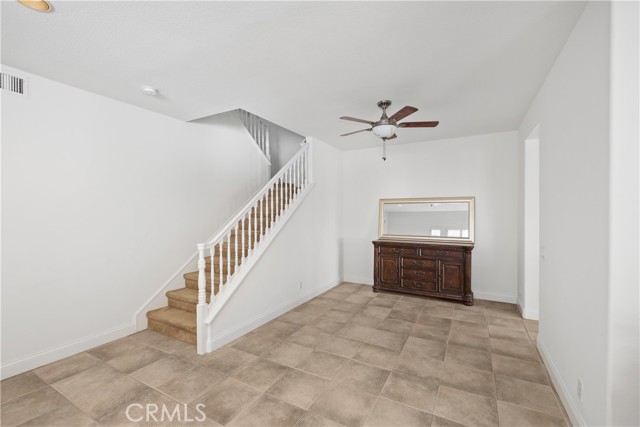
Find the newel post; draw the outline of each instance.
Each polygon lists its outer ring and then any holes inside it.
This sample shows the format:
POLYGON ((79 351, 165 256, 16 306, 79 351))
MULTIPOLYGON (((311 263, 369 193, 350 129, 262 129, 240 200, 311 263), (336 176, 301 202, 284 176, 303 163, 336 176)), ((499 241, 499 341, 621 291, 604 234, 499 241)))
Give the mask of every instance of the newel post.
POLYGON ((204 252, 205 248, 205 244, 198 244, 197 246, 199 255, 198 262, 198 293, 197 316, 197 354, 204 354, 206 351, 206 338, 205 334, 206 302, 206 264, 204 252))

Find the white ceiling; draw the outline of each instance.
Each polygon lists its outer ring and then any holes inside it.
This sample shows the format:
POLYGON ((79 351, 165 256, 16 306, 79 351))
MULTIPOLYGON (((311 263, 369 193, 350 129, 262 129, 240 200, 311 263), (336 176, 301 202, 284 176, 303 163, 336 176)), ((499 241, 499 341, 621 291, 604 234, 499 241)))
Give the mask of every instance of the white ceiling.
POLYGON ((245 109, 303 135, 314 136, 344 149, 378 146, 380 141, 369 132, 342 138, 337 135, 366 127, 337 119, 345 114, 375 121, 381 114, 375 103, 381 99, 392 99, 391 113, 407 104, 421 109, 405 120, 441 120, 436 129, 400 129, 395 144, 510 130, 515 130, 584 7, 582 2, 222 2, 52 1, 54 12, 48 14, 33 12, 13 1, 2 1, 2 63, 179 119, 191 120, 237 108, 245 109), (162 96, 152 98, 140 94, 140 85, 157 86, 162 96))

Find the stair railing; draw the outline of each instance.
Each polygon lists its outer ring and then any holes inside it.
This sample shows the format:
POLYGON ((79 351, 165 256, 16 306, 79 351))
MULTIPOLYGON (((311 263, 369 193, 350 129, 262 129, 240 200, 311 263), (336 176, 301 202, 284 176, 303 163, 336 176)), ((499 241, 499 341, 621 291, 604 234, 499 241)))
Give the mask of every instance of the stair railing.
POLYGON ((300 195, 313 183, 312 157, 311 142, 306 139, 297 153, 210 241, 198 245, 198 296, 197 315, 198 353, 203 353, 205 344, 203 339, 205 318, 208 309, 214 306, 217 300, 233 282, 234 277, 241 269, 246 259, 252 255, 259 247, 260 242, 269 232, 271 228, 281 220, 283 216, 300 195), (209 285, 206 279, 206 255, 208 251, 211 261, 209 285), (214 270, 215 254, 219 254, 217 272, 214 270), (210 292, 210 304, 206 303, 207 285, 210 292), (216 276, 218 284, 218 293, 215 292, 216 276))
POLYGON ((240 118, 247 130, 267 159, 270 163, 270 150, 269 127, 257 116, 242 109, 238 109, 240 118))

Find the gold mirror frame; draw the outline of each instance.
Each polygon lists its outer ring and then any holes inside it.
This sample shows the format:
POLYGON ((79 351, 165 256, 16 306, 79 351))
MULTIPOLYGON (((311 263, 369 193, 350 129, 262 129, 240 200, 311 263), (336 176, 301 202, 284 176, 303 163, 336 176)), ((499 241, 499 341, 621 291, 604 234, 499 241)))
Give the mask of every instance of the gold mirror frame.
POLYGON ((411 198, 379 199, 379 217, 378 238, 381 240, 415 240, 438 243, 449 244, 473 245, 475 240, 475 197, 442 197, 438 198, 411 198), (387 204, 410 204, 413 203, 469 203, 468 215, 469 227, 469 236, 466 238, 459 238, 443 236, 439 237, 412 235, 402 235, 384 234, 384 206, 387 204))

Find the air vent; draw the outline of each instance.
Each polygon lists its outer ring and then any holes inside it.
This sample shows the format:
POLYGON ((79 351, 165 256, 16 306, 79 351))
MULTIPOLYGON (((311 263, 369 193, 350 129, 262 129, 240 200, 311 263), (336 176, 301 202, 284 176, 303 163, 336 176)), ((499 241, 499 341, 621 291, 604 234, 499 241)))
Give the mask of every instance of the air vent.
POLYGON ((20 96, 27 97, 28 93, 27 86, 27 80, 24 78, 5 73, 0 73, 0 88, 2 91, 20 96))

